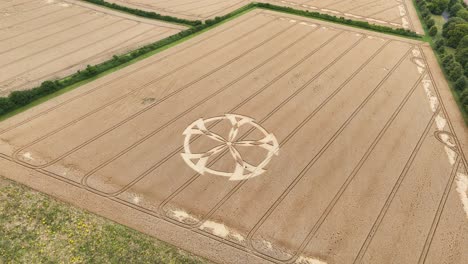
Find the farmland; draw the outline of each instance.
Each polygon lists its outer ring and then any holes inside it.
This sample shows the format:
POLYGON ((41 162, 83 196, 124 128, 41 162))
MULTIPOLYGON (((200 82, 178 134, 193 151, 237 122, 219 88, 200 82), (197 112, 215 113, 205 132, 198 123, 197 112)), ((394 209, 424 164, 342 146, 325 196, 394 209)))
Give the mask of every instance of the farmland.
POLYGON ((257 9, 178 45, 83 86, 0 123, 0 175, 8 177, 218 262, 227 263, 343 263, 460 263, 467 258, 468 232, 466 209, 463 204, 468 180, 465 153, 467 135, 431 50, 425 43, 274 12, 257 9))
MULTIPOLYGON (((324 13, 349 19, 366 21, 370 23, 397 28, 403 28, 412 30, 418 33, 424 33, 417 16, 411 0, 381 0, 375 1, 359 0, 347 1, 325 0, 311 0, 307 1, 301 0, 260 0, 259 2, 269 3, 307 11, 324 13)), ((234 1, 218 0, 205 0, 201 1, 181 0, 162 1, 142 0, 108 0, 110 2, 130 7, 193 20, 203 20, 223 15, 250 2, 255 2, 248 0, 238 0, 234 1)))
POLYGON ((53 0, 29 1, 22 0, 18 1, 1 1, 0 6, 1 13, 0 22, 0 72, 0 96, 8 95, 11 91, 28 89, 36 86, 45 80, 61 78, 84 68, 90 64, 95 64, 110 59, 114 55, 121 54, 177 33, 185 27, 151 20, 147 20, 108 10, 79 1, 69 0, 53 0))

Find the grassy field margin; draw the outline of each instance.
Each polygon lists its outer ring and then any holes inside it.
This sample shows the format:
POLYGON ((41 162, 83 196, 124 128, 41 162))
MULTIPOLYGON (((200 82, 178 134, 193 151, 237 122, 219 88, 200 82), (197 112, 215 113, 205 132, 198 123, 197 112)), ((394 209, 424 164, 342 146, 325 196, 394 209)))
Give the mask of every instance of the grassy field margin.
POLYGON ((0 177, 0 263, 156 263, 172 263, 201 264, 209 262, 168 244, 132 229, 56 200, 44 194, 34 191, 29 188, 0 177))

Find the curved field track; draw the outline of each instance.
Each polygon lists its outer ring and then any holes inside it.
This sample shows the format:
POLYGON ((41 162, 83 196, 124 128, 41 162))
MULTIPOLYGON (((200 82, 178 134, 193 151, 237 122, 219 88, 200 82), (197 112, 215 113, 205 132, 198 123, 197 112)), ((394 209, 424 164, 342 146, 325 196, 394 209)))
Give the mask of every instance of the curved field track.
MULTIPOLYGON (((412 30, 423 35, 423 30, 411 0, 344 0, 260 0, 256 2, 261 2, 290 7, 297 9, 306 10, 314 12, 326 13, 334 16, 343 17, 354 20, 360 20, 375 24, 387 26, 395 28, 403 28, 412 30)), ((198 20, 205 20, 226 14, 242 6, 255 1, 249 0, 166 0, 161 1, 151 0, 108 0, 111 2, 130 7, 145 10, 154 11, 159 13, 187 19, 198 20)))
POLYGON ((66 76, 86 67, 106 60, 117 54, 121 54, 172 35, 185 28, 183 27, 134 17, 101 8, 78 1, 70 0, 47 0, 29 1, 25 0, 13 1, 9 0, 0 2, 0 96, 4 96, 15 90, 28 89, 38 85, 43 81, 66 76))
POLYGON ((425 43, 268 11, 254 10, 179 45, 92 82, 0 123, 0 174, 221 263, 463 263, 468 257, 467 191, 466 129, 430 48, 425 43))

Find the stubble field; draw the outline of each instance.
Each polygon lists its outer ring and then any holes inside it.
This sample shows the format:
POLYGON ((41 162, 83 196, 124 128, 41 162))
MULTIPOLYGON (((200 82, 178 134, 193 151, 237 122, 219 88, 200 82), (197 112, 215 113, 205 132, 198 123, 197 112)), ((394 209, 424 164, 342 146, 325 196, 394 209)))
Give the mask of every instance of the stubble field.
POLYGON ((466 224, 467 164, 462 143, 467 137, 466 130, 455 130, 439 88, 443 79, 429 47, 424 43, 267 11, 255 10, 179 45, 77 89, 0 123, 0 174, 6 176, 216 261, 225 263, 461 263, 467 258, 468 228, 466 224))
MULTIPOLYGON (((330 0, 261 0, 257 2, 270 3, 276 5, 290 7, 297 9, 323 13, 354 20, 360 20, 375 24, 397 28, 402 28, 409 29, 421 34, 424 33, 411 0, 379 0, 375 1, 363 0, 348 0, 344 1, 330 0)), ((108 0, 110 2, 134 8, 152 11, 182 18, 196 20, 205 20, 226 14, 242 6, 255 1, 247 0, 238 0, 234 1, 218 0, 205 0, 201 1, 185 0, 156 1, 152 0, 108 0)))

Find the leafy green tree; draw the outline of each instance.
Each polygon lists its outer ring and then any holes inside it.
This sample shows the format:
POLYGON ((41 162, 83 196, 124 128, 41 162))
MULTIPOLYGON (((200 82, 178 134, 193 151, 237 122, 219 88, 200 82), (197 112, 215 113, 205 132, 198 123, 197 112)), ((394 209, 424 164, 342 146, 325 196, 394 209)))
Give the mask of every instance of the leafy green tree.
POLYGON ((468 46, 468 35, 467 35, 463 37, 459 43, 458 47, 463 48, 467 48, 468 46))
POLYGON ((429 34, 430 36, 434 36, 436 35, 438 31, 436 26, 432 26, 429 30, 429 34))
POLYGON ((452 17, 454 18, 451 18, 443 25, 442 36, 446 38, 448 37, 448 32, 454 28, 457 24, 462 24, 467 22, 464 19, 456 17, 452 17))
POLYGON ((449 78, 451 81, 455 81, 457 80, 464 75, 463 70, 463 68, 459 63, 455 62, 451 68, 450 72, 449 73, 449 78))
POLYGON ((463 19, 468 22, 468 10, 467 10, 464 8, 462 9, 456 13, 456 16, 462 19, 463 19))
POLYGON ((464 91, 466 87, 467 83, 466 77, 464 76, 460 76, 462 77, 459 77, 456 81, 454 85, 456 90, 460 91, 464 91))
POLYGON ((4 97, 0 97, 0 115, 6 113, 12 109, 14 109, 16 107, 14 103, 10 100, 9 99, 4 97))
POLYGON ((441 38, 438 38, 435 42, 435 48, 438 49, 441 47, 445 46, 446 42, 445 39, 441 38))
MULTIPOLYGON (((460 95, 460 99, 463 105, 466 107, 468 106, 468 89, 465 89, 460 95)), ((465 109, 466 111, 466 108, 465 109)))
POLYGON ((456 16, 457 12, 461 10, 462 8, 463 10, 463 6, 459 3, 454 4, 453 6, 451 6, 449 10, 450 10, 450 15, 452 16, 456 16))
POLYGON ((464 48, 457 48, 455 55, 457 61, 463 65, 466 65, 468 61, 468 47, 464 48))
POLYGON ((453 5, 457 4, 460 4, 462 0, 450 0, 448 6, 450 9, 453 5))
POLYGON ((428 6, 432 13, 437 15, 441 15, 443 11, 447 9, 449 1, 447 0, 432 0, 428 6))
POLYGON ((468 23, 465 23, 461 24, 457 24, 452 30, 448 31, 447 36, 447 45, 453 48, 456 48, 460 42, 462 38, 468 35, 468 23))
POLYGON ((454 62, 454 60, 455 60, 453 55, 449 54, 451 55, 448 55, 444 57, 443 57, 442 61, 442 65, 445 67, 449 64, 454 62))
POLYGON ((434 19, 430 18, 426 20, 425 21, 426 25, 429 29, 430 28, 435 25, 435 23, 434 19))
POLYGON ((442 47, 440 47, 436 50, 442 57, 444 55, 446 51, 445 46, 440 46, 442 47))

